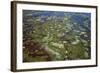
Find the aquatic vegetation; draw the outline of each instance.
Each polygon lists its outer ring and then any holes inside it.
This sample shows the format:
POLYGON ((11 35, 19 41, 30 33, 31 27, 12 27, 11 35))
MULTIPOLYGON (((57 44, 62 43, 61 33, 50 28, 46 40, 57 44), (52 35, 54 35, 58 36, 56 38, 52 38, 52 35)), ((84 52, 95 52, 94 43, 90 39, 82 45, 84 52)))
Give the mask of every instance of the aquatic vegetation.
POLYGON ((49 11, 45 11, 23 10, 23 62, 31 62, 48 61, 53 61, 70 60, 76 60, 81 59, 79 60, 86 59, 90 59, 91 57, 91 42, 90 44, 91 38, 91 23, 90 18, 91 20, 91 14, 89 13, 85 13, 69 12, 65 12, 49 11))

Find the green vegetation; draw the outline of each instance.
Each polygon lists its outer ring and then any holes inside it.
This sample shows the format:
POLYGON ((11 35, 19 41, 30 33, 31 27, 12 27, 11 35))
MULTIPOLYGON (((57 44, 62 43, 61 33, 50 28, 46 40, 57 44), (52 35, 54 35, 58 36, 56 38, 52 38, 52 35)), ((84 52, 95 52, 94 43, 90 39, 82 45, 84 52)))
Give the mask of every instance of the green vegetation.
POLYGON ((70 12, 62 12, 44 11, 37 11, 27 10, 23 10, 23 62, 34 62, 49 61, 53 61, 70 60, 86 59, 90 59, 90 40, 91 35, 90 32, 90 25, 89 20, 90 22, 90 16, 83 13, 74 13, 73 11, 72 15, 70 12), (75 16, 76 17, 81 17, 81 23, 79 23, 80 21, 76 20, 75 16))

